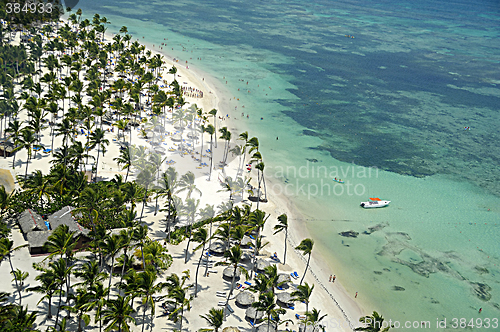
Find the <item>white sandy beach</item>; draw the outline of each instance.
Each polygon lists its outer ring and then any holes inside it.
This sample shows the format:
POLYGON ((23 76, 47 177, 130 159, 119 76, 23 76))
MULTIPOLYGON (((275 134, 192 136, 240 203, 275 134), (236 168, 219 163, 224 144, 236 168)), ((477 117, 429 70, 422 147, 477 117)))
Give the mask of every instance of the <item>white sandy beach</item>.
MULTIPOLYGON (((363 308, 351 293, 347 295, 340 282, 328 283, 329 276, 336 273, 324 267, 321 255, 313 250, 310 268, 305 278, 305 282, 316 285, 308 307, 320 309, 322 314, 327 314, 325 321, 327 331, 351 331, 347 322, 358 326, 358 318, 371 312, 370 308, 363 308)), ((293 248, 308 236, 307 231, 300 221, 301 217, 286 197, 268 197, 269 202, 260 204, 259 208, 270 215, 263 232, 264 237, 270 244, 262 251, 262 258, 268 259, 275 251, 282 260, 284 245, 284 234, 273 235, 273 229, 279 215, 286 213, 290 224, 287 265, 278 264, 278 272, 289 273, 295 271, 302 277, 305 266, 305 258, 293 248)), ((196 175, 195 185, 202 191, 199 207, 203 207, 207 204, 216 206, 229 200, 229 192, 222 192, 219 180, 226 176, 237 177, 239 158, 235 158, 223 171, 217 166, 208 182, 208 167, 200 167, 193 157, 200 157, 196 153, 184 155, 177 150, 173 152, 167 148, 177 148, 167 134, 162 146, 167 150, 164 158, 175 161, 174 166, 180 176, 189 170, 196 175)), ((218 109, 220 114, 229 114, 230 118, 224 121, 217 120, 217 129, 226 126, 233 132, 232 145, 239 143, 235 139, 239 134, 236 121, 231 120, 237 111, 219 109, 220 98, 215 92, 222 90, 210 84, 214 79, 196 70, 196 66, 190 63, 187 70, 184 58, 175 63, 172 58, 164 56, 164 71, 161 77, 171 83, 173 75, 166 72, 174 65, 178 68, 177 79, 180 85, 204 91, 204 98, 186 97, 186 108, 195 104, 206 113, 214 108, 218 109)), ((207 327, 204 319, 199 316, 207 313, 210 308, 216 307, 221 298, 216 296, 216 291, 229 291, 230 283, 222 278, 223 267, 212 267, 218 271, 205 278, 200 272, 199 281, 201 288, 197 298, 193 301, 191 310, 185 314, 186 321, 183 326, 192 332, 207 327)), ((117 174, 125 175, 125 171, 120 168, 113 159, 119 155, 121 137, 116 137, 117 131, 115 127, 113 132, 107 132, 106 137, 110 142, 105 155, 101 156, 97 172, 98 180, 110 180, 117 174)), ((180 274, 188 268, 191 272, 190 282, 194 283, 194 275, 200 252, 190 253, 190 259, 186 265, 183 260, 186 243, 182 242, 178 246, 168 245, 168 249, 174 260, 166 274, 175 273, 180 274)), ((150 228, 149 236, 154 240, 162 240, 166 237, 163 211, 154 216, 154 200, 145 209, 145 216, 143 220, 150 228)), ((31 257, 26 247, 13 254, 13 266, 31 274, 25 283, 32 287, 36 284, 35 277, 37 273, 32 267, 32 263, 41 261, 46 257, 31 257)), ((40 326, 53 326, 53 321, 43 321, 47 305, 45 301, 37 304, 42 296, 34 293, 23 293, 23 303, 31 310, 40 310, 37 322, 40 326)), ((12 157, 4 158, 0 157, 0 169, 10 170, 14 176, 24 176, 27 154, 25 150, 17 151, 15 167, 12 171, 12 157)), ((235 326, 244 331, 252 331, 251 325, 245 320, 245 310, 236 306, 233 300, 229 302, 234 312, 227 317, 227 321, 222 327, 235 326)), ((50 170, 52 154, 37 153, 30 163, 28 174, 39 168, 45 175, 50 170)), ((178 326, 162 314, 162 310, 158 306, 152 331, 170 331, 178 326)), ((10 266, 4 262, 0 267, 0 274, 5 280, 0 285, 0 291, 13 293, 15 288, 11 281, 10 266)), ((282 319, 290 319, 298 323, 295 314, 304 314, 305 305, 297 302, 294 310, 288 310, 282 319)), ((151 147, 137 129, 132 129, 132 145, 151 147)), ((17 246, 27 244, 17 226, 12 230, 12 238, 17 246)), ((218 147, 214 151, 214 166, 222 159, 223 143, 219 141, 218 147)), ((42 134, 42 142, 46 147, 50 147, 50 128, 46 127, 42 134)), ((194 142, 194 152, 200 151, 200 140, 193 141, 186 136, 192 130, 187 129, 183 132, 188 143, 194 142)), ((167 113, 167 118, 165 131, 173 133, 177 130, 170 120, 171 113, 167 113)), ((205 134, 203 141, 203 151, 209 149, 210 136, 205 134)), ((257 174, 254 170, 247 175, 251 176, 253 186, 257 186, 257 174)), ((92 322, 84 331, 98 331, 98 326, 92 322)), ((62 145, 62 137, 55 137, 54 144, 55 149, 62 145)), ((76 139, 85 144, 87 136, 80 134, 76 139)), ((20 114, 20 120, 24 121, 27 117, 25 109, 20 114)), ((140 299, 136 299, 135 309, 140 308, 140 299)), ((132 170, 128 180, 134 180, 134 174, 132 170)), ((290 327, 295 330, 299 330, 297 324, 290 327)), ((132 330, 137 331, 141 328, 140 324, 132 330)), ((164 163, 163 172, 170 165, 164 163)), ((142 316, 142 310, 138 309, 138 317, 142 316)), ((252 203, 246 200, 237 204, 252 203)), ((106 39, 111 40, 112 36, 107 34, 106 39)), ((209 163, 209 158, 204 158, 204 162, 209 163)), ((90 153, 97 156, 97 150, 90 153)), ((264 158, 273 158, 269 154, 264 158)), ((139 203, 136 209, 142 208, 139 203)), ((124 136, 128 140, 128 132, 124 136)), ((160 206, 165 203, 161 199, 160 206)), ((291 279, 295 284, 299 281, 291 279)))

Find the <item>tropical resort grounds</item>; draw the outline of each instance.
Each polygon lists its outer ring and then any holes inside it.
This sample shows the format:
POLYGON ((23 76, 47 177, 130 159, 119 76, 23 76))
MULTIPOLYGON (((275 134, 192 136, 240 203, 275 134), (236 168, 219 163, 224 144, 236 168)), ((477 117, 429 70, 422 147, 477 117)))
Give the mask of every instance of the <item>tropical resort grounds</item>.
POLYGON ((168 59, 133 40, 125 26, 114 36, 105 34, 107 19, 96 14, 92 20, 83 19, 81 11, 75 11, 66 21, 19 29, 5 22, 1 26, 3 39, 0 48, 3 59, 0 134, 2 179, 5 183, 0 190, 2 213, 0 244, 3 259, 0 268, 0 330, 5 331, 145 331, 304 331, 351 331, 360 325, 359 318, 365 314, 352 295, 345 294, 339 282, 328 282, 333 271, 325 271, 314 254, 314 242, 293 218, 295 211, 284 197, 267 197, 264 174, 265 158, 259 150, 259 139, 246 132, 239 132, 230 121, 222 121, 218 98, 211 87, 191 68, 184 68, 181 60, 168 59))

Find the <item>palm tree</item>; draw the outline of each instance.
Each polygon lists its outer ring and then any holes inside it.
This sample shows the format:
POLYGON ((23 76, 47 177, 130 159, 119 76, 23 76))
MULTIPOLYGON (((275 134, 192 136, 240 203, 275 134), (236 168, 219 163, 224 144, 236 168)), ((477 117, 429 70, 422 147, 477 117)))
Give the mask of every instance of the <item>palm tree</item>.
POLYGON ((192 241, 196 242, 201 244, 195 248, 195 251, 199 249, 200 247, 202 248, 195 275, 195 292, 194 296, 197 297, 198 287, 198 274, 200 265, 204 254, 205 246, 207 242, 208 238, 208 234, 206 229, 204 228, 200 228, 193 234, 192 241))
POLYGON ((307 238, 302 240, 300 244, 294 249, 301 251, 302 251, 303 255, 308 255, 308 258, 305 270, 302 278, 300 282, 301 285, 306 273, 309 266, 310 259, 311 257, 311 253, 314 245, 314 241, 309 238, 307 238))
POLYGON ((224 309, 219 309, 211 308, 208 314, 206 315, 200 315, 200 317, 204 318, 207 322, 207 323, 211 328, 199 329, 198 332, 218 332, 220 327, 223 325, 224 317, 224 309))
POLYGON ((52 318, 52 314, 51 310, 52 304, 52 297, 58 293, 59 288, 53 274, 52 270, 45 270, 44 272, 36 276, 35 279, 41 283, 34 287, 28 288, 27 291, 39 293, 44 296, 38 301, 37 305, 41 303, 43 300, 48 299, 48 308, 47 317, 48 319, 52 318))
POLYGON ((120 156, 112 159, 116 161, 118 165, 123 165, 122 170, 127 169, 126 177, 125 178, 125 182, 127 181, 131 164, 132 164, 130 147, 125 147, 121 149, 120 150, 120 156))
POLYGON ((130 296, 125 297, 118 295, 116 299, 112 299, 106 302, 106 308, 102 312, 102 318, 104 323, 109 325, 104 329, 107 331, 116 330, 126 332, 130 331, 129 321, 135 323, 135 319, 131 316, 135 311, 130 305, 130 296))
POLYGON ((148 193, 148 189, 151 184, 154 180, 150 167, 147 167, 141 171, 137 176, 136 182, 144 187, 143 206, 142 204, 141 214, 139 220, 142 220, 145 204, 146 206, 146 201, 148 193))
POLYGON ((72 255, 72 251, 75 247, 77 243, 74 231, 69 231, 69 227, 66 225, 59 225, 48 238, 47 242, 44 245, 44 249, 51 253, 50 257, 59 254, 62 259, 64 254, 65 256, 66 254, 65 261, 68 265, 68 258, 72 255))
POLYGON ((89 311, 96 309, 96 312, 94 317, 94 321, 96 324, 99 320, 99 331, 102 331, 102 324, 101 313, 103 308, 106 303, 106 299, 109 289, 105 288, 104 287, 101 282, 97 282, 88 287, 93 297, 87 302, 86 306, 89 311))
POLYGON ((144 331, 145 321, 145 315, 147 307, 150 306, 151 308, 151 326, 153 325, 153 321, 155 314, 155 304, 153 299, 153 295, 161 291, 165 287, 163 283, 155 284, 157 277, 156 272, 152 271, 145 271, 137 275, 138 278, 137 281, 139 291, 142 295, 143 312, 142 323, 142 331, 144 331))
POLYGON ((355 331, 381 332, 388 332, 390 328, 395 326, 388 326, 386 327, 382 330, 384 318, 377 312, 375 311, 374 310, 371 316, 370 315, 364 316, 359 319, 360 320, 358 321, 368 326, 360 327, 356 328, 355 331))
POLYGON ((285 244, 284 251, 284 257, 283 264, 286 264, 287 241, 288 229, 288 225, 287 216, 286 214, 282 214, 277 218, 280 223, 274 226, 275 233, 274 231, 273 236, 282 231, 285 231, 285 237, 284 246, 285 244))
POLYGON ((77 286, 81 285, 88 289, 94 285, 102 282, 107 276, 105 272, 100 272, 100 267, 98 261, 94 260, 87 261, 74 273, 75 277, 82 279, 83 281, 74 285, 77 286))
POLYGON ((169 290, 169 298, 172 298, 173 301, 169 301, 175 303, 176 309, 168 316, 176 322, 180 319, 180 324, 179 331, 182 331, 182 325, 184 317, 184 309, 190 311, 191 307, 192 296, 186 299, 186 288, 178 287, 169 290))
POLYGON ((212 164, 213 162, 213 136, 215 132, 215 127, 209 124, 206 129, 206 132, 211 135, 210 136, 211 140, 210 141, 210 158, 209 177, 209 181, 211 177, 212 164))
MULTIPOLYGON (((17 150, 17 145, 19 142, 19 138, 21 134, 21 125, 19 121, 17 120, 13 120, 15 121, 9 122, 8 128, 6 129, 6 133, 10 133, 13 139, 14 143, 14 150, 17 150)), ((12 167, 14 170, 15 165, 15 161, 16 155, 14 152, 13 159, 12 167)))
POLYGON ((109 276, 108 288, 110 291, 108 294, 108 301, 110 296, 111 288, 111 283, 114 267, 114 262, 115 256, 122 247, 122 239, 119 235, 113 234, 111 236, 107 236, 103 243, 103 244, 102 248, 107 255, 111 257, 111 262, 109 276))
POLYGON ((89 310, 89 307, 87 305, 90 300, 91 300, 93 295, 84 288, 77 289, 76 295, 70 294, 67 296, 74 301, 74 306, 63 306, 63 308, 67 310, 71 313, 75 313, 77 315, 78 327, 77 332, 82 332, 82 319, 86 326, 90 323, 90 315, 86 314, 89 310))
POLYGON ((97 174, 99 158, 100 151, 102 150, 103 156, 105 153, 105 147, 109 144, 109 140, 105 138, 104 139, 105 133, 105 131, 99 128, 98 128, 91 134, 90 139, 91 147, 93 148, 97 146, 98 150, 98 153, 96 163, 96 169, 95 182, 97 179, 97 174))
POLYGON ((188 171, 188 172, 181 176, 180 181, 179 179, 178 186, 179 188, 177 192, 178 193, 185 191, 187 191, 187 198, 190 198, 193 191, 196 191, 201 197, 202 193, 201 190, 198 189, 194 183, 195 179, 195 175, 190 171, 188 171))
POLYGON ((307 312, 305 314, 306 318, 304 322, 306 326, 311 326, 313 327, 312 332, 317 332, 319 328, 323 331, 325 331, 325 330, 324 326, 320 325, 321 320, 322 320, 328 315, 326 314, 320 317, 320 310, 313 308, 314 309, 310 312, 305 311, 307 312))
MULTIPOLYGON (((213 126, 214 128, 214 132, 217 132, 216 121, 217 109, 212 109, 208 114, 213 116, 213 120, 214 124, 213 126)), ((216 136, 215 142, 215 146, 217 149, 217 138, 216 136)))
POLYGON ((5 237, 0 239, 0 255, 1 259, 0 261, 7 257, 11 268, 11 272, 14 276, 17 290, 18 290, 19 298, 19 305, 21 305, 21 301, 22 299, 21 294, 21 290, 18 283, 18 279, 13 266, 11 256, 12 252, 13 252, 27 246, 27 245, 18 246, 18 247, 13 248, 14 242, 5 237))
MULTIPOLYGON (((233 274, 231 286, 230 291, 227 297, 224 309, 224 312, 227 308, 229 300, 232 295, 235 286, 237 269, 239 268, 244 273, 246 278, 248 278, 248 273, 246 269, 242 267, 238 267, 238 265, 242 259, 243 253, 239 245, 235 245, 228 251, 224 252, 224 257, 226 257, 226 262, 219 262, 215 265, 232 265, 234 269, 233 270, 233 274)), ((224 318, 225 320, 225 313, 224 318)))
MULTIPOLYGON (((62 307, 62 295, 63 293, 62 288, 65 283, 68 285, 67 281, 70 276, 73 267, 67 265, 64 259, 61 258, 53 262, 49 263, 49 267, 52 269, 56 285, 58 286, 59 300, 58 310, 56 315, 55 328, 58 324, 59 320, 60 310, 62 307)), ((69 297, 69 292, 67 292, 65 297, 69 297)))
POLYGON ((270 325, 272 320, 277 321, 280 314, 285 314, 286 310, 282 308, 279 308, 275 302, 274 294, 271 292, 266 292, 259 295, 259 301, 252 304, 252 307, 256 308, 257 311, 264 311, 267 316, 266 320, 267 320, 268 331, 271 331, 270 325))
POLYGON ((20 145, 16 148, 19 149, 25 148, 27 151, 27 155, 28 155, 26 163, 25 178, 26 180, 28 169, 29 161, 31 160, 32 156, 32 152, 33 148, 41 148, 41 146, 37 144, 36 143, 37 139, 34 132, 30 128, 26 127, 21 130, 21 135, 19 138, 20 145))
MULTIPOLYGON (((260 238, 260 233, 265 223, 269 217, 269 215, 266 216, 265 212, 262 211, 258 209, 249 214, 249 223, 257 230, 257 234, 256 241, 260 238)), ((256 244, 254 247, 254 257, 253 264, 252 273, 256 271, 256 262, 258 254, 257 249, 258 251, 258 247, 256 244)))
POLYGON ((225 143, 223 155, 223 165, 225 165, 226 164, 229 150, 229 142, 231 139, 231 132, 226 128, 228 127, 224 127, 219 130, 219 132, 222 134, 220 138, 225 140, 225 143))
POLYGON ((297 286, 297 290, 291 293, 291 297, 292 296, 294 301, 298 301, 303 302, 306 304, 306 314, 308 311, 308 306, 310 297, 314 288, 314 283, 311 287, 307 282, 303 285, 299 285, 297 286))
POLYGON ((176 79, 177 68, 175 66, 171 66, 173 67, 168 71, 169 74, 173 74, 174 76, 174 82, 176 79))

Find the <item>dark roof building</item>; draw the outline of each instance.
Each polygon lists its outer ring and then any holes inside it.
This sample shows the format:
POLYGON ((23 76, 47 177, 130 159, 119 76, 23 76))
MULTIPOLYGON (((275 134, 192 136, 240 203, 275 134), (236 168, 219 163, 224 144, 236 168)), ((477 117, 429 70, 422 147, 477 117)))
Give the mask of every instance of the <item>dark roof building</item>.
POLYGON ((30 232, 26 234, 26 236, 29 246, 29 250, 31 255, 41 254, 45 253, 44 249, 43 248, 44 244, 47 242, 48 238, 52 233, 51 231, 33 231, 35 232, 30 232))
POLYGON ((18 223, 24 235, 25 234, 35 231, 46 231, 48 230, 46 226, 44 221, 40 215, 30 209, 28 209, 21 213, 18 219, 18 223))
POLYGON ((48 220, 50 224, 51 229, 54 230, 61 225, 67 225, 72 232, 76 232, 75 236, 83 235, 87 236, 90 231, 78 224, 78 223, 74 218, 72 214, 72 207, 66 206, 60 210, 49 216, 48 215, 48 220))

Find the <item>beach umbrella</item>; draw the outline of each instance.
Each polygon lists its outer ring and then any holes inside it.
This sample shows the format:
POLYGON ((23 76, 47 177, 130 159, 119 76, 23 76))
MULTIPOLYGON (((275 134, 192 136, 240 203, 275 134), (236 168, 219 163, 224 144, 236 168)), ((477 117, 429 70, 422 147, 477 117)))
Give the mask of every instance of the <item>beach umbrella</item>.
POLYGON ((216 253, 223 253, 225 249, 225 244, 222 242, 216 241, 218 242, 214 242, 210 245, 209 250, 216 253))
MULTIPOLYGON (((235 272, 234 267, 230 266, 228 267, 226 267, 223 271, 223 275, 228 278, 232 278, 234 273, 235 272)), ((241 275, 241 271, 238 267, 236 270, 236 276, 238 279, 241 275)))
POLYGON ((276 298, 277 296, 277 301, 278 301, 286 305, 287 305, 292 302, 292 297, 290 293, 286 292, 280 292, 282 293, 277 293, 276 298))
POLYGON ((249 307, 246 311, 245 313, 246 317, 251 318, 249 319, 259 320, 263 318, 265 314, 265 312, 263 311, 259 311, 255 308, 253 307, 249 307))
POLYGON ((253 253, 248 252, 244 252, 242 256, 241 261, 249 261, 251 260, 253 255, 251 254, 253 253))
POLYGON ((276 327, 275 323, 269 323, 271 324, 265 323, 258 327, 257 332, 275 332, 277 331, 277 327, 276 327))
POLYGON ((264 271, 265 268, 269 266, 270 266, 270 262, 267 261, 263 259, 259 259, 257 262, 257 270, 262 271, 264 271))
POLYGON ((247 306, 250 305, 255 302, 255 296, 251 293, 247 291, 245 291, 238 294, 235 299, 235 302, 243 306, 247 306))
POLYGON ((245 235, 242 240, 241 242, 241 246, 245 246, 250 245, 252 244, 252 240, 249 236, 245 235))
POLYGON ((285 282, 290 282, 291 280, 290 274, 286 273, 280 273, 278 276, 278 283, 285 282))
POLYGON ((177 134, 171 137, 172 142, 173 141, 181 141, 182 139, 181 135, 179 134, 177 134))
POLYGON ((222 332, 242 332, 236 327, 227 327, 223 329, 222 332))

